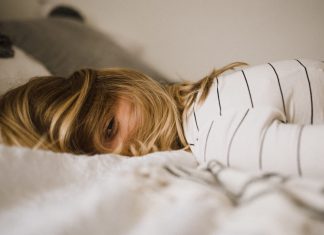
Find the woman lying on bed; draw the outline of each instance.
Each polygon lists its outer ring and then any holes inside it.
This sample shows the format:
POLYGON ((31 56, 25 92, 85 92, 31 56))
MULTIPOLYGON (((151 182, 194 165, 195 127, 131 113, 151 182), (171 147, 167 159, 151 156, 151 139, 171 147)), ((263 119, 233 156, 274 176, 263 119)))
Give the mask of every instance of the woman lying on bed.
POLYGON ((68 78, 54 77, 43 77, 33 78, 26 84, 9 91, 0 98, 0 115, 1 139, 4 144, 30 147, 79 154, 116 153, 129 156, 142 155, 156 151, 174 150, 189 147, 200 163, 215 159, 227 166, 235 166, 247 169, 257 169, 281 171, 300 175, 322 171, 324 151, 324 129, 321 125, 324 121, 324 62, 308 60, 288 60, 250 67, 243 67, 245 63, 234 63, 213 72, 198 82, 178 84, 165 87, 139 72, 126 69, 105 69, 100 71, 88 69, 78 71, 68 78))

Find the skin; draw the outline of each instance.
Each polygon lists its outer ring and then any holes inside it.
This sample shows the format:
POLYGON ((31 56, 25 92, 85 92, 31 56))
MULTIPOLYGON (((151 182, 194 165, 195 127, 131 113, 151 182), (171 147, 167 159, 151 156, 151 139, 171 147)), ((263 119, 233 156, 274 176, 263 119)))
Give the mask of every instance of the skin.
POLYGON ((134 112, 133 114, 133 109, 132 104, 128 101, 124 99, 120 99, 117 103, 114 117, 114 121, 112 127, 112 135, 107 141, 107 146, 110 148, 114 149, 120 145, 126 142, 135 126, 136 122, 134 112))

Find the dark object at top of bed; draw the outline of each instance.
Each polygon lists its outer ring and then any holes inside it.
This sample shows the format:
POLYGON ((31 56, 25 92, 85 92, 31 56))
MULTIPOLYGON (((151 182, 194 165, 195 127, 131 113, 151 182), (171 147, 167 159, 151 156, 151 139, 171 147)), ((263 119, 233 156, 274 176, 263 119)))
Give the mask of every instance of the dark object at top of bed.
POLYGON ((76 70, 83 68, 126 67, 141 71, 158 81, 164 83, 168 83, 168 80, 152 68, 142 62, 132 54, 123 49, 108 36, 81 22, 72 18, 64 17, 51 17, 46 18, 27 20, 20 20, 4 21, 0 22, 0 32, 10 38, 14 44, 32 56, 44 65, 53 75, 60 76, 68 76, 76 70))
POLYGON ((0 58, 9 58, 14 57, 14 51, 12 47, 12 43, 11 39, 7 36, 3 34, 0 33, 0 58))

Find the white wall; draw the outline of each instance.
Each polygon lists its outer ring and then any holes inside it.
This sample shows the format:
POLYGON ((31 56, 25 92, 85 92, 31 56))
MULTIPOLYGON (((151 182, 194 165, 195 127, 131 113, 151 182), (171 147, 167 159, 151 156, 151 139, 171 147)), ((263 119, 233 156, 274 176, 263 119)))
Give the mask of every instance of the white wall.
MULTIPOLYGON (((268 61, 292 58, 311 58, 324 60, 324 0, 318 0, 170 0, 69 0, 31 0, 27 1, 11 0, 0 0, 2 4, 12 5, 15 1, 20 13, 13 16, 18 17, 30 17, 32 13, 39 14, 50 4, 60 2, 78 6, 84 13, 89 23, 110 34, 123 46, 131 50, 144 60, 149 63, 168 76, 176 80, 183 78, 193 80, 200 78, 212 69, 233 61, 244 61, 252 64, 263 63, 268 61), (30 2, 30 7, 21 8, 21 2, 30 2)), ((4 12, 1 5, 0 18, 11 18, 10 14, 4 12)))

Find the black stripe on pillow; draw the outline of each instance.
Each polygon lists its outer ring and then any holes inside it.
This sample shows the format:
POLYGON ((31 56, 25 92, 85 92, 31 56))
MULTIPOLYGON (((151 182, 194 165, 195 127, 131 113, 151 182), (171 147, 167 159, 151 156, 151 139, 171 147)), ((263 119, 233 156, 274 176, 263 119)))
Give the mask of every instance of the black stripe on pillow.
POLYGON ((206 161, 206 153, 208 141, 210 132, 212 128, 214 121, 212 121, 209 128, 205 142, 204 153, 204 161, 206 161))
POLYGON ((301 63, 298 59, 295 60, 303 67, 305 71, 308 84, 309 88, 310 97, 311 109, 311 124, 313 124, 313 98, 311 85, 307 69, 305 65, 301 63))
POLYGON ((248 109, 239 123, 234 132, 230 140, 230 141, 227 152, 227 167, 230 167, 230 153, 232 145, 232 143, 237 132, 243 122, 247 115, 250 110, 251 109, 248 109))
POLYGON ((196 127, 198 132, 199 132, 199 129, 197 119, 195 109, 193 105, 193 111, 195 122, 196 127))
POLYGON ((280 92, 281 96, 283 109, 284 110, 285 120, 286 118, 285 123, 287 123, 287 119, 286 110, 284 98, 282 89, 280 81, 279 76, 274 66, 270 63, 267 63, 270 65, 276 76, 280 92))
POLYGON ((249 86, 249 84, 248 84, 246 76, 243 70, 241 70, 242 73, 244 77, 245 81, 248 91, 250 99, 252 109, 254 107, 252 98, 249 86))
POLYGON ((219 87, 218 78, 216 79, 217 85, 217 93, 219 108, 219 115, 221 116, 222 115, 221 102, 220 102, 219 87))

